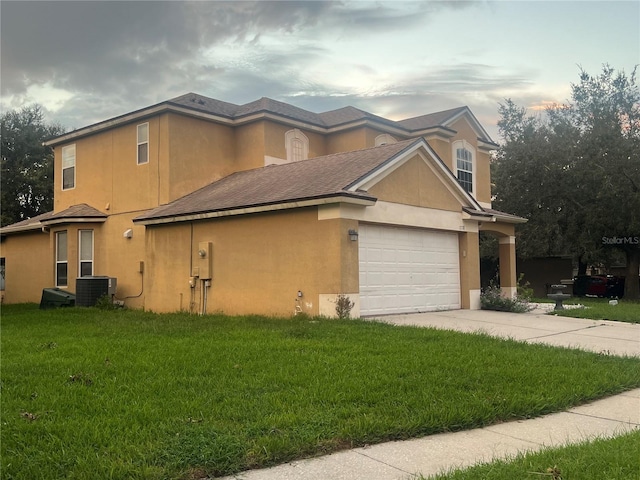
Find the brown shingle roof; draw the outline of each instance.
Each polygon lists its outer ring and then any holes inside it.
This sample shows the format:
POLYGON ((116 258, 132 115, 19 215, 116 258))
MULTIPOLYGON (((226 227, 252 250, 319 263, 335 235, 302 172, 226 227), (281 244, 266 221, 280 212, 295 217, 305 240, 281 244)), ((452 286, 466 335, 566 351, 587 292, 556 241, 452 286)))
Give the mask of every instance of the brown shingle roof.
POLYGON ((275 165, 247 171, 237 172, 175 201, 151 210, 133 220, 142 221, 155 219, 177 217, 283 203, 331 197, 341 195, 371 200, 376 200, 365 192, 356 192, 348 190, 351 185, 374 171, 420 140, 410 140, 383 146, 350 152, 334 154, 282 165, 275 165))
POLYGON ((167 102, 168 103, 178 105, 191 109, 223 116, 229 118, 233 118, 238 110, 239 107, 237 105, 207 97, 193 93, 189 93, 172 99, 167 102))
POLYGON ((83 203, 83 204, 74 205, 60 212, 56 213, 50 212, 51 213, 47 218, 40 220, 43 223, 51 222, 57 220, 69 220, 83 218, 106 219, 107 215, 88 205, 83 203))
POLYGON ((255 114, 268 114, 326 129, 348 126, 352 122, 367 121, 399 130, 401 136, 405 130, 407 137, 416 131, 439 126, 446 128, 446 122, 462 111, 468 111, 472 118, 472 123, 476 123, 480 138, 490 142, 490 139, 467 107, 463 107, 398 121, 390 120, 350 106, 322 113, 316 113, 282 102, 265 97, 243 105, 238 105, 218 100, 193 93, 188 93, 169 100, 66 133, 47 140, 46 145, 53 146, 104 130, 120 124, 139 120, 149 115, 168 110, 188 110, 218 117, 220 121, 232 123, 255 114))
POLYGON ((23 229, 31 227, 35 229, 40 228, 42 225, 41 221, 50 217, 53 213, 53 211, 50 211, 12 224, 2 227, 2 229, 23 229))
POLYGON ((77 204, 57 213, 52 211, 0 228, 2 234, 14 233, 40 229, 41 228, 56 223, 73 222, 74 220, 83 221, 91 220, 97 222, 102 222, 106 220, 108 216, 94 208, 86 204, 77 204))
POLYGON ((312 124, 323 127, 327 126, 320 115, 286 103, 264 97, 253 102, 240 106, 236 114, 236 118, 262 112, 271 113, 312 124))
POLYGON ((440 112, 433 113, 399 121, 390 120, 359 109, 353 106, 349 106, 326 112, 316 113, 282 102, 265 97, 243 105, 237 105, 213 99, 193 93, 189 93, 168 101, 168 103, 180 105, 192 109, 230 118, 239 118, 261 112, 272 113, 293 119, 324 127, 332 127, 355 121, 367 119, 378 122, 397 128, 409 130, 418 130, 445 125, 446 121, 468 108, 464 106, 440 112))
POLYGON ((446 122, 468 108, 464 106, 448 110, 419 116, 399 121, 397 123, 403 127, 410 130, 418 130, 447 125, 446 122))
POLYGON ((360 120, 370 120, 397 128, 402 128, 399 123, 370 113, 351 106, 349 106, 338 109, 318 114, 328 126, 332 127, 360 120))

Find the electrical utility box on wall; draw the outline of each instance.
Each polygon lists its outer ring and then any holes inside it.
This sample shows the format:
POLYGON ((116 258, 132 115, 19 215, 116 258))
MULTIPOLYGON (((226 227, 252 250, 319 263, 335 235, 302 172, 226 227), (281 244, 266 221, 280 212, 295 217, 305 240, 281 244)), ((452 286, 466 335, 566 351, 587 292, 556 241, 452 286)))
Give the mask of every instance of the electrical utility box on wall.
POLYGON ((213 252, 212 242, 199 242, 198 252, 198 256, 199 278, 202 280, 212 279, 212 268, 213 260, 212 256, 213 252))

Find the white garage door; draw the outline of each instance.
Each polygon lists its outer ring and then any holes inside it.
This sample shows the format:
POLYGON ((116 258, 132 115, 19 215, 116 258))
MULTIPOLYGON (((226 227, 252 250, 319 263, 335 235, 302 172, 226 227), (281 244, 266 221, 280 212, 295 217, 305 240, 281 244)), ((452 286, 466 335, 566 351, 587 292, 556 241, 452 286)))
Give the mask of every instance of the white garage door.
POLYGON ((430 230, 402 228, 361 224, 359 228, 359 259, 360 307, 361 315, 372 315, 460 309, 460 289, 458 243, 457 233, 430 230))

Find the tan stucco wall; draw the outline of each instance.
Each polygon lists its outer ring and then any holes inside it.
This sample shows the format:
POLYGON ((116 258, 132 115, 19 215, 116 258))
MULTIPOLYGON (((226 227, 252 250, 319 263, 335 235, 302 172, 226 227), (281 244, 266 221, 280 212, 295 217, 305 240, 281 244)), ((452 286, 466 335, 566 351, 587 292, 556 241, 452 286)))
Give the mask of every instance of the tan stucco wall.
POLYGON ((101 211, 112 213, 118 213, 149 208, 157 204, 161 182, 158 174, 159 142, 159 134, 161 130, 161 119, 156 117, 85 137, 55 148, 54 203, 54 211, 58 212, 73 205, 85 203, 101 211), (76 144, 75 188, 63 191, 61 187, 62 168, 61 161, 62 147, 76 144), (149 163, 137 165, 137 124, 149 122, 149 163))
POLYGON ((368 138, 367 129, 360 128, 346 131, 333 133, 329 135, 326 141, 326 153, 329 154, 349 151, 363 149, 374 144, 369 145, 367 144, 368 138))
POLYGON ((316 207, 297 210, 225 218, 214 220, 147 228, 147 272, 145 276, 145 308, 160 311, 188 310, 193 303, 192 311, 197 312, 202 298, 203 281, 197 280, 195 289, 189 287, 189 278, 199 264, 198 249, 200 242, 211 242, 213 247, 213 274, 212 285, 208 292, 207 313, 219 311, 230 314, 263 313, 277 315, 292 315, 298 303, 304 313, 315 314, 319 312, 318 299, 320 294, 358 291, 357 258, 357 242, 349 242, 347 232, 356 225, 355 221, 338 219, 319 221, 316 207), (303 295, 296 304, 297 291, 302 291, 303 295))
MULTIPOLYGON (((265 151, 267 147, 265 143, 265 122, 261 121, 240 126, 235 129, 235 157, 234 164, 236 171, 246 170, 263 167, 265 151)), ((281 141, 284 145, 284 136, 281 141)))
MULTIPOLYGON (((55 148, 55 188, 54 211, 58 212, 70 206, 85 203, 107 213, 116 214, 143 210, 172 201, 227 175, 238 169, 235 160, 235 139, 233 129, 219 124, 172 113, 141 120, 73 141, 55 148), (62 168, 61 163, 62 148, 75 142, 76 147, 76 177, 75 188, 63 191, 61 187, 62 168), (143 123, 149 123, 149 162, 137 165, 137 126, 143 123)), ((251 164, 247 168, 258 166, 251 164)))
MULTIPOLYGON (((264 150, 258 153, 261 159, 264 163, 264 155, 282 159, 287 159, 285 136, 286 132, 294 129, 295 127, 274 122, 264 122, 264 150)), ((309 147, 308 158, 318 157, 326 154, 325 135, 308 129, 298 128, 309 140, 309 147)))
POLYGON ((482 222, 479 227, 480 231, 489 232, 494 234, 499 237, 506 236, 515 236, 515 225, 507 223, 499 222, 482 222))
POLYGON ((186 116, 171 114, 169 118, 169 142, 170 168, 169 177, 160 181, 167 181, 169 195, 166 201, 172 201, 196 190, 235 171, 244 169, 241 162, 236 162, 234 130, 230 127, 186 116))
POLYGON ((479 234, 476 232, 467 232, 465 233, 459 233, 459 254, 460 274, 461 296, 461 308, 466 309, 473 308, 473 291, 478 293, 481 287, 480 270, 479 243, 479 234))
POLYGON ((480 202, 487 204, 491 204, 491 185, 490 162, 490 155, 487 153, 477 149, 477 160, 476 164, 477 168, 477 193, 475 198, 480 202))
POLYGON ((34 233, 9 235, 2 244, 2 255, 6 255, 7 275, 5 302, 12 303, 27 301, 31 302, 40 301, 42 288, 51 288, 55 286, 55 233, 62 231, 67 231, 68 284, 64 289, 72 293, 76 291, 76 281, 79 272, 78 243, 79 230, 92 230, 94 235, 93 256, 93 275, 99 276, 117 277, 116 298, 135 297, 126 299, 129 307, 143 307, 143 297, 136 297, 142 289, 142 275, 140 271, 140 262, 145 260, 144 227, 133 225, 131 219, 136 214, 123 214, 109 217, 105 223, 80 223, 57 225, 45 234, 38 230, 34 233), (132 238, 124 238, 124 232, 132 228, 132 238))
POLYGON ((460 211, 461 207, 460 203, 442 183, 430 165, 416 155, 368 190, 370 193, 380 200, 417 206, 453 211, 460 211))
POLYGON ((16 234, 6 237, 0 245, 0 256, 6 259, 4 303, 40 302, 43 288, 49 288, 54 286, 53 269, 49 234, 37 230, 31 233, 16 234))
POLYGON ((142 290, 143 275, 146 268, 144 226, 134 225, 131 220, 137 214, 123 214, 116 216, 112 216, 95 230, 94 235, 95 246, 94 251, 94 275, 113 277, 117 278, 116 299, 125 299, 128 307, 138 308, 143 306, 143 296, 138 297, 142 290), (132 229, 132 238, 124 238, 124 231, 132 229), (143 273, 140 272, 140 262, 144 262, 142 267, 143 273))
POLYGON ((427 142, 447 167, 449 170, 453 172, 452 157, 452 148, 449 139, 445 139, 440 137, 424 137, 427 142))

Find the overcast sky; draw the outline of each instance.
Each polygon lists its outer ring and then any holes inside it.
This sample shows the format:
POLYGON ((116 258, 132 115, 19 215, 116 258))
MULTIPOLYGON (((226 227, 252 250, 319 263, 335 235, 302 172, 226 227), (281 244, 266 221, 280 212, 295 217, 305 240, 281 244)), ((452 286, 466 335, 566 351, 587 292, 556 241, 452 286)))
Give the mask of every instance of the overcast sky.
POLYGON ((242 105, 265 96, 317 112, 352 105, 372 113, 397 120, 467 104, 496 141, 497 106, 507 98, 533 110, 555 102, 567 102, 572 81, 577 83, 581 67, 592 75, 600 72, 604 63, 629 74, 640 61, 640 1, 555 1, 405 2, 395 1, 291 2, 47 1, 0 1, 1 68, 1 105, 3 111, 34 103, 44 106, 49 122, 58 122, 70 130, 191 92, 242 105))

